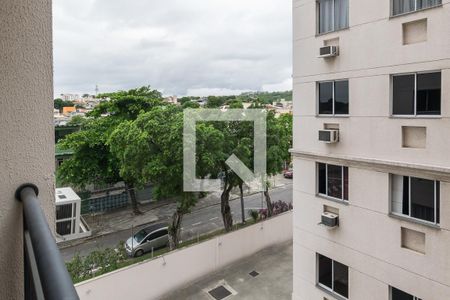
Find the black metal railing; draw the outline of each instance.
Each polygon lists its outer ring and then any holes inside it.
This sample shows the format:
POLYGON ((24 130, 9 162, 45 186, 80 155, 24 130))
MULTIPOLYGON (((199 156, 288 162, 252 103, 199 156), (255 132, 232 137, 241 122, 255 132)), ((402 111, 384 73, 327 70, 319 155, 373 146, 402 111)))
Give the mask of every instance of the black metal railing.
POLYGON ((36 299, 61 300, 66 300, 79 299, 69 274, 60 253, 40 205, 38 197, 38 188, 32 184, 26 184, 19 187, 16 192, 16 198, 23 203, 24 223, 24 283, 24 295, 26 300, 36 299))

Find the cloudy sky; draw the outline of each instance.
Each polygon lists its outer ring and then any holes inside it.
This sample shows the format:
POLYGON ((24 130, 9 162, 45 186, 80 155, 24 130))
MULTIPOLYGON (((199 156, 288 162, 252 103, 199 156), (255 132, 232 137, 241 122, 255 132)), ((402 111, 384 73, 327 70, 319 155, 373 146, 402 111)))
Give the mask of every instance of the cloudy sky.
POLYGON ((101 92, 132 88, 148 84, 162 91, 166 95, 209 95, 234 94, 251 90, 288 90, 291 84, 291 0, 54 0, 54 44, 55 96, 64 93, 94 93, 96 83, 101 92))

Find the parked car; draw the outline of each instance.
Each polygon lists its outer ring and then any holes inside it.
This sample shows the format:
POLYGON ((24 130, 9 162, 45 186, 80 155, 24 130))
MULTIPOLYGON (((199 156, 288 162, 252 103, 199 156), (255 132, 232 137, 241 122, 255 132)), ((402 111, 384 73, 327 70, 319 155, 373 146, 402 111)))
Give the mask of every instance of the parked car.
POLYGON ((139 231, 127 240, 125 244, 125 248, 127 253, 130 257, 138 257, 143 255, 144 253, 152 251, 152 249, 156 249, 161 248, 167 246, 169 241, 168 236, 168 228, 166 224, 154 224, 139 231))
POLYGON ((285 170, 283 173, 284 178, 291 179, 293 178, 293 170, 291 169, 287 169, 289 170, 285 170))

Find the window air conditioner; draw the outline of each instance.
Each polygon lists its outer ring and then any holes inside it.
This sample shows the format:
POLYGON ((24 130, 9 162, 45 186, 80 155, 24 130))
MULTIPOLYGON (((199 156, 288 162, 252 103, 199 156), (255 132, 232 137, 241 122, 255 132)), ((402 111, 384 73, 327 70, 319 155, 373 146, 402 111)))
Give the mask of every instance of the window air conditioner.
POLYGON ((321 47, 319 51, 319 58, 321 58, 334 57, 338 55, 338 46, 324 46, 326 47, 321 47))
POLYGON ((339 216, 336 214, 328 212, 324 212, 321 217, 321 224, 328 227, 333 228, 339 226, 339 216))
POLYGON ((339 141, 339 131, 337 130, 319 130, 319 135, 318 133, 319 141, 321 141, 327 143, 335 143, 339 141))

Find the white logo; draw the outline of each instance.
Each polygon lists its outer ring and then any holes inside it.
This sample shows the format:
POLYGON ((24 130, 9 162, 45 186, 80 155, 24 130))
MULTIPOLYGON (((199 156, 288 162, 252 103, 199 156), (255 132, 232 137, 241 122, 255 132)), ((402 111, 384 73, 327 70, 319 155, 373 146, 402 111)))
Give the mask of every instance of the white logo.
POLYGON ((183 146, 184 155, 183 166, 183 175, 184 191, 189 192, 202 192, 221 191, 221 179, 196 179, 196 122, 220 121, 224 122, 235 121, 254 121, 254 173, 233 153, 226 161, 227 166, 248 185, 252 186, 252 190, 260 191, 264 191, 266 182, 265 178, 266 174, 266 111, 258 109, 231 109, 224 111, 217 109, 186 109, 184 112, 184 123, 183 146))

